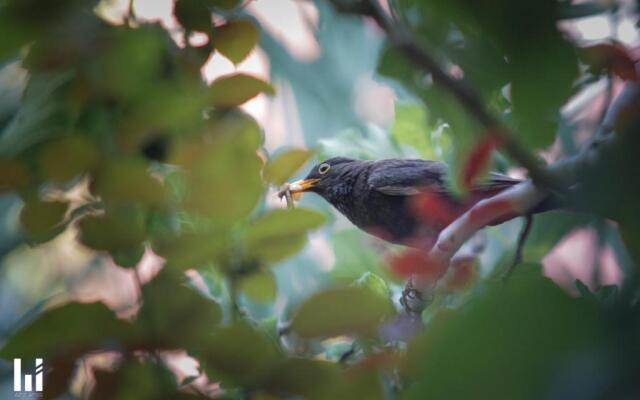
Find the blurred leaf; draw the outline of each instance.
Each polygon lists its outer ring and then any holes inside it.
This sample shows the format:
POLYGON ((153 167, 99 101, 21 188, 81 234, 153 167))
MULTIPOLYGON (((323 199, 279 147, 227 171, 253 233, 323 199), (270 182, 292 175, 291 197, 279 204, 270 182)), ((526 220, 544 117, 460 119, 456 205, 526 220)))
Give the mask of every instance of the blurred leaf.
POLYGON ((420 157, 429 160, 437 160, 442 159, 442 152, 447 149, 442 147, 447 145, 445 136, 438 130, 439 135, 436 140, 433 135, 432 129, 436 129, 430 123, 424 106, 420 104, 396 102, 395 109, 395 119, 390 133, 399 144, 409 146, 417 151, 420 157))
POLYGON ((135 322, 143 334, 138 345, 148 349, 185 349, 192 355, 208 347, 212 333, 222 319, 222 310, 218 303, 211 299, 204 296, 193 288, 186 285, 183 275, 164 270, 149 283, 142 287, 143 305, 135 322))
POLYGON ((264 172, 264 176, 265 180, 278 186, 282 185, 290 178, 309 160, 313 153, 311 151, 302 149, 291 149, 280 153, 273 158, 271 158, 265 167, 264 172))
POLYGON ((289 358, 271 371, 261 386, 266 391, 275 395, 286 397, 293 396, 300 396, 306 398, 317 398, 317 394, 335 385, 340 377, 340 370, 338 364, 320 360, 297 358, 289 358))
POLYGON ((145 237, 143 221, 144 217, 141 213, 131 210, 129 211, 119 210, 116 212, 109 212, 105 215, 98 216, 94 215, 90 215, 85 217, 79 221, 78 226, 80 233, 79 239, 81 243, 90 248, 97 250, 113 253, 127 253, 142 247, 142 242, 145 237))
POLYGON ((247 231, 245 240, 246 246, 251 255, 266 262, 276 262, 294 254, 306 244, 306 235, 308 231, 320 227, 325 221, 325 217, 316 211, 299 209, 279 209, 273 210, 254 221, 247 231))
POLYGON ((489 131, 481 136, 482 137, 467 157, 466 161, 462 169, 462 182, 466 190, 470 190, 475 185, 478 178, 487 173, 493 152, 499 144, 499 139, 489 131))
POLYGON ((570 297, 548 279, 541 276, 540 265, 520 265, 506 286, 492 285, 486 293, 460 310, 437 316, 408 351, 410 359, 408 373, 415 383, 407 398, 438 398, 457 399, 480 398, 507 399, 539 399, 548 395, 558 382, 563 365, 568 367, 583 355, 603 350, 599 345, 605 338, 607 323, 593 303, 570 297), (459 376, 465 376, 465 385, 459 385, 459 376))
POLYGON ((211 217, 214 223, 223 226, 228 225, 248 216, 258 202, 263 190, 263 184, 260 174, 262 164, 256 153, 261 140, 260 133, 252 124, 241 124, 237 126, 221 126, 222 131, 209 143, 197 141, 185 143, 178 147, 175 156, 177 163, 187 168, 187 192, 185 200, 185 209, 211 217))
POLYGON ((174 7, 174 14, 179 23, 187 30, 208 33, 212 31, 212 16, 207 7, 208 0, 176 0, 174 7))
POLYGON ((583 51, 583 58, 590 66, 593 71, 597 73, 601 72, 605 70, 610 73, 615 75, 623 80, 638 82, 639 80, 638 74, 635 68, 635 59, 630 53, 629 49, 625 48, 622 44, 616 43, 611 44, 599 44, 580 49, 583 51))
POLYGON ((63 227, 62 223, 69 205, 65 202, 51 201, 43 201, 38 198, 33 198, 26 202, 20 214, 20 220, 30 239, 40 243, 51 239, 59 233, 63 227))
POLYGON ((48 144, 41 155, 40 164, 44 177, 48 180, 57 183, 63 183, 96 167, 99 161, 99 151, 93 142, 79 135, 65 137, 48 144))
POLYGON ((259 32, 250 20, 234 19, 227 21, 224 25, 215 27, 213 35, 213 40, 215 48, 222 54, 235 64, 239 64, 247 57, 257 44, 259 39, 259 32))
POLYGON ((4 157, 0 157, 0 190, 15 189, 19 189, 27 185, 31 179, 31 174, 27 167, 25 166, 16 159, 4 157))
POLYGON ((232 108, 240 105, 260 94, 265 93, 269 95, 275 95, 275 90, 271 85, 264 81, 255 77, 241 73, 231 74, 215 79, 209 87, 210 96, 209 101, 212 106, 220 108, 232 108))
POLYGON ((392 294, 385 280, 379 276, 371 272, 367 271, 359 278, 352 284, 356 287, 359 287, 368 289, 380 296, 382 298, 387 299, 393 306, 392 298, 392 294))
POLYGON ((213 7, 224 11, 229 11, 241 5, 242 1, 243 0, 206 0, 208 4, 209 4, 213 7))
POLYGON ((327 337, 351 334, 362 334, 367 335, 374 334, 378 326, 386 319, 393 315, 394 311, 388 300, 367 288, 357 287, 349 287, 345 288, 335 288, 322 291, 313 295, 299 306, 293 316, 291 329, 304 338, 317 337, 327 337))
POLYGON ((153 242, 153 248, 156 253, 166 259, 168 268, 176 268, 182 270, 201 267, 208 263, 215 262, 218 258, 227 254, 231 249, 230 239, 225 233, 212 231, 203 233, 184 233, 179 235, 164 237, 153 242))
POLYGON ((121 399, 125 400, 142 399, 171 399, 179 400, 202 399, 206 397, 179 391, 174 373, 165 366, 156 362, 151 358, 142 361, 134 358, 129 358, 122 361, 115 371, 110 371, 99 369, 95 370, 95 385, 92 390, 88 400, 104 400, 121 399))
POLYGON ((110 203, 136 203, 148 206, 159 206, 163 204, 165 200, 163 187, 159 180, 151 176, 148 164, 140 160, 121 159, 111 161, 102 166, 94 184, 96 194, 100 195, 103 200, 110 203))
POLYGON ((118 346, 127 339, 131 325, 115 317, 114 313, 101 303, 86 304, 70 303, 57 308, 46 311, 18 332, 14 332, 0 352, 0 357, 7 359, 16 358, 34 358, 38 357, 53 358, 59 356, 76 357, 90 350, 101 349, 110 349, 118 346))
POLYGON ((277 283, 273 272, 268 270, 264 271, 259 271, 242 277, 240 284, 240 290, 250 299, 255 302, 264 303, 273 302, 277 296, 277 283))
POLYGON ((203 364, 203 368, 212 379, 221 381, 225 384, 251 386, 260 381, 269 371, 280 363, 283 357, 278 351, 274 343, 261 333, 244 321, 238 321, 229 326, 220 327, 212 334, 207 347, 197 356, 203 364))

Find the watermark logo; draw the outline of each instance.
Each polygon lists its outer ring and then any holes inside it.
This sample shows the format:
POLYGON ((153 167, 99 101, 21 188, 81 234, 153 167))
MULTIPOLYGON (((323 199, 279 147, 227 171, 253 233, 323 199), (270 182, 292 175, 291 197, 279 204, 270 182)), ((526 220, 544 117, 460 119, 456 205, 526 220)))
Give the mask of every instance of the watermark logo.
POLYGON ((28 374, 22 375, 22 359, 14 359, 14 392, 43 392, 43 373, 44 367, 42 358, 35 358, 35 370, 34 375, 28 374))

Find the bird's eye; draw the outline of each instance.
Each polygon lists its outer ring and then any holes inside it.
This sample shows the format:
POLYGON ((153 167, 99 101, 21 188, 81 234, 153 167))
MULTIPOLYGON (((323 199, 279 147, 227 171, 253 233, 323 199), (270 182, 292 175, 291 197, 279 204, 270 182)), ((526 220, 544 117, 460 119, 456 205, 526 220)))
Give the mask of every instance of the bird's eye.
POLYGON ((326 163, 322 163, 318 168, 318 172, 322 175, 326 174, 329 170, 330 169, 330 165, 326 163))

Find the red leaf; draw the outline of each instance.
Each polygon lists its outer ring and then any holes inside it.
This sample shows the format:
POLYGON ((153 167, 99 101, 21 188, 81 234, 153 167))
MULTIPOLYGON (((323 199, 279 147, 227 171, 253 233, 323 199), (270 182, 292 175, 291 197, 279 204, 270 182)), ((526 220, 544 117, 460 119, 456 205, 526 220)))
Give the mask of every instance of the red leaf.
POLYGON ((476 261, 474 257, 469 257, 452 264, 452 269, 453 269, 451 277, 447 281, 447 288, 450 290, 460 290, 466 288, 477 276, 476 261))
POLYGON ((446 266, 431 259, 425 251, 417 249, 409 249, 402 253, 393 257, 389 262, 391 269, 397 274, 404 277, 408 277, 414 275, 418 275, 422 279, 428 281, 435 281, 441 278, 446 271, 446 266))
POLYGON ((600 44, 584 48, 585 54, 585 61, 597 70, 605 69, 624 80, 637 82, 640 81, 635 65, 636 61, 631 55, 627 48, 617 42, 612 44, 600 44))
POLYGON ((467 158, 462 170, 463 185, 468 190, 474 185, 477 179, 487 168, 493 151, 499 144, 499 138, 495 135, 489 132, 483 136, 482 140, 478 142, 467 158))

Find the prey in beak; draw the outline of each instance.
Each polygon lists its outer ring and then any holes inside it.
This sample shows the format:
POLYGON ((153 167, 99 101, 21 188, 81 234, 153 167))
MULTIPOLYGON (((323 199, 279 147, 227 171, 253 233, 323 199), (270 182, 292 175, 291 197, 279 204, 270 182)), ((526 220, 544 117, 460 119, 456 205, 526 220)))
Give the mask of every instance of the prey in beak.
POLYGON ((284 197, 286 198, 288 207, 293 208, 293 200, 297 200, 301 197, 302 193, 312 188, 320 179, 303 179, 290 183, 285 183, 281 189, 277 194, 280 199, 284 197))

